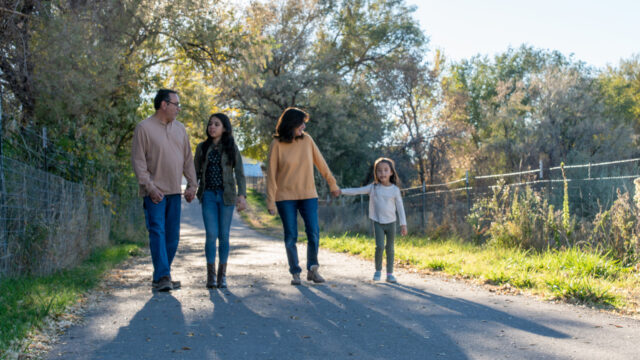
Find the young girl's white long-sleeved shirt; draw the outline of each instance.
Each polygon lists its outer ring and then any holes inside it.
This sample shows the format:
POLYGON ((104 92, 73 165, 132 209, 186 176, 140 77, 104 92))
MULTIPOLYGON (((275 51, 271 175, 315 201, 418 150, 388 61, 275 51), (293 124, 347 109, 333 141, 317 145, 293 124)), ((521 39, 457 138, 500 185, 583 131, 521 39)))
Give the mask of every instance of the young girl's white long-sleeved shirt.
POLYGON ((400 189, 395 185, 386 186, 379 184, 373 183, 366 186, 357 188, 351 188, 341 189, 342 195, 353 195, 368 194, 370 198, 369 205, 369 218, 381 224, 388 224, 396 221, 396 211, 398 215, 400 225, 406 225, 406 219, 400 189))

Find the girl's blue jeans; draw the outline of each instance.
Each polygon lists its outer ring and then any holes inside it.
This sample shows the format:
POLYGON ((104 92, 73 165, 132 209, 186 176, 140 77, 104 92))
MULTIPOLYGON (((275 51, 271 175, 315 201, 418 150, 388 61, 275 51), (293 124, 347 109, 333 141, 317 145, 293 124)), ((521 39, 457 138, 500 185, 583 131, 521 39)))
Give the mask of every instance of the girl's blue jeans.
POLYGON ((305 224, 305 231, 307 235, 307 270, 314 265, 318 265, 319 232, 318 215, 318 202, 317 198, 300 200, 285 200, 276 202, 276 206, 279 214, 282 220, 284 231, 284 239, 290 274, 299 274, 302 270, 299 265, 298 253, 296 245, 298 236, 297 217, 297 213, 299 212, 305 224))
POLYGON ((219 239, 218 249, 219 247, 219 264, 226 264, 229 256, 229 239, 232 217, 235 205, 224 205, 223 198, 223 190, 206 190, 203 194, 201 206, 202 208, 202 214, 206 232, 205 253, 207 263, 211 264, 215 263, 216 257, 216 243, 219 239))
POLYGON ((171 270, 171 265, 177 250, 179 241, 181 208, 181 194, 174 194, 172 195, 165 195, 162 201, 157 204, 153 203, 149 196, 144 197, 144 208, 146 224, 149 234, 150 251, 154 268, 153 276, 153 280, 157 282, 162 276, 170 276, 171 270))

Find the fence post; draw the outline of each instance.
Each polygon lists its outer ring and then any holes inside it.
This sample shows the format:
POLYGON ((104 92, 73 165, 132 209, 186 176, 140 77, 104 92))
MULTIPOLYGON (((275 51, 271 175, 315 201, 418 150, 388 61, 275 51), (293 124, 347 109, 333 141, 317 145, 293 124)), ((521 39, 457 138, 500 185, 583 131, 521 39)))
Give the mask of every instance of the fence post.
POLYGON ((543 167, 543 162, 540 158, 539 163, 539 180, 542 180, 544 178, 543 167))
POLYGON ((6 207, 5 205, 6 189, 4 175, 3 152, 3 110, 2 106, 3 98, 2 86, 0 86, 0 244, 2 251, 0 254, 0 278, 8 270, 7 266, 8 260, 8 230, 5 223, 6 219, 5 212, 6 207))
POLYGON ((424 180, 422 183, 422 225, 423 231, 426 231, 426 183, 424 180))
POLYGON ((465 176, 465 182, 467 198, 468 211, 469 215, 471 211, 471 201, 469 187, 469 172, 467 169, 465 176))
POLYGON ((47 129, 45 125, 42 130, 42 142, 44 158, 44 169, 43 169, 46 173, 47 169, 47 129))

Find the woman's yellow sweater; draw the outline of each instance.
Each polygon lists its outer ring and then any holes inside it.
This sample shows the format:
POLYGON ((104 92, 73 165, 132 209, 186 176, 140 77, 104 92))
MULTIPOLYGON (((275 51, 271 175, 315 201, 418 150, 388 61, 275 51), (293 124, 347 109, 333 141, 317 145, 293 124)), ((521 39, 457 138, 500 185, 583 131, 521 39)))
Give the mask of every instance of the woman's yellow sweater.
POLYGON ((295 139, 290 143, 282 142, 276 139, 272 141, 269 151, 267 175, 267 208, 276 211, 275 202, 285 200, 298 200, 314 198, 318 197, 314 179, 313 166, 315 165, 328 184, 331 191, 339 190, 336 181, 314 141, 308 134, 304 133, 303 138, 295 139))

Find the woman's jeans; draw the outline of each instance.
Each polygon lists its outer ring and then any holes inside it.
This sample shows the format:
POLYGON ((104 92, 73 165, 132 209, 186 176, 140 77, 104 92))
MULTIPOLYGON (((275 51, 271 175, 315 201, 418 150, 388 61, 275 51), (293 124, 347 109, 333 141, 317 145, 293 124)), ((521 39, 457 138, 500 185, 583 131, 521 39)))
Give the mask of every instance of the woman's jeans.
POLYGON ((376 246, 375 251, 375 267, 376 271, 381 271, 382 269, 383 251, 386 251, 386 265, 387 273, 393 273, 394 259, 394 244, 396 229, 396 222, 385 224, 381 224, 373 220, 376 246), (386 247, 385 244, 385 234, 386 236, 386 247))
POLYGON ((162 201, 156 204, 152 202, 149 196, 144 197, 144 208, 146 224, 149 234, 149 240, 150 248, 154 270, 153 275, 153 280, 157 282, 161 277, 170 276, 171 269, 171 265, 177 250, 179 241, 181 209, 181 194, 174 194, 172 195, 165 195, 162 201))
POLYGON ((229 254, 229 237, 232 218, 235 205, 224 205, 223 198, 223 190, 206 190, 203 195, 201 204, 202 208, 202 212, 206 233, 205 252, 207 264, 214 264, 216 259, 216 240, 219 239, 219 264, 226 264, 229 254))
POLYGON ((305 231, 307 235, 307 271, 314 265, 318 265, 319 232, 318 215, 318 201, 316 197, 311 199, 277 201, 276 206, 279 214, 282 220, 284 230, 285 244, 289 266, 289 272, 292 274, 299 274, 302 270, 299 265, 299 261, 296 244, 298 235, 297 220, 297 213, 299 210, 305 225, 305 231))

